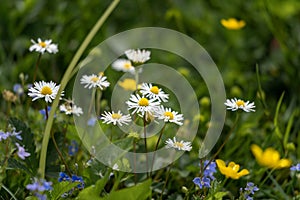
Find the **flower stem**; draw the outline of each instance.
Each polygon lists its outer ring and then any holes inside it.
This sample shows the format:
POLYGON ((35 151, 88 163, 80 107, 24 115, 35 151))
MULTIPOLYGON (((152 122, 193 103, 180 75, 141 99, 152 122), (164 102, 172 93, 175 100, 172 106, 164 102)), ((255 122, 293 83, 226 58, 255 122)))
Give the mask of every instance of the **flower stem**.
POLYGON ((38 69, 39 64, 41 59, 42 53, 39 53, 39 54, 35 67, 35 69, 33 77, 33 84, 35 82, 38 69))
POLYGON ((165 123, 162 129, 161 129, 159 137, 156 144, 155 149, 153 153, 152 163, 151 167, 150 176, 151 177, 154 164, 155 157, 157 149, 158 149, 159 143, 160 141, 166 125, 165 123))
MULTIPOLYGON (((61 94, 63 90, 66 86, 70 78, 75 67, 83 53, 97 32, 101 27, 108 17, 112 12, 121 0, 114 0, 99 19, 98 20, 81 45, 74 56, 67 69, 62 79, 60 88, 59 89, 58 93, 54 101, 53 102, 51 111, 48 119, 47 122, 43 139, 42 144, 40 160, 39 165, 39 171, 41 178, 45 178, 46 157, 48 144, 50 136, 50 134, 53 122, 54 116, 55 111, 58 106, 59 101, 61 94)), ((80 68, 76 68, 76 70, 78 69, 80 68)))
POLYGON ((147 144, 146 129, 146 113, 143 118, 144 124, 144 144, 145 148, 146 162, 146 172, 147 170, 146 174, 147 172, 147 178, 149 178, 148 169, 148 155, 147 144))
POLYGON ((173 163, 171 163, 169 167, 168 171, 166 175, 166 179, 163 187, 162 190, 160 198, 160 200, 164 199, 163 198, 164 191, 166 187, 167 183, 170 173, 171 169, 173 165, 173 163))
POLYGON ((52 140, 56 150, 61 160, 64 164, 66 168, 67 172, 70 177, 72 176, 72 174, 64 158, 63 157, 62 153, 60 152, 62 151, 60 151, 55 139, 54 134, 52 131, 51 136, 52 140))
MULTIPOLYGON (((209 161, 205 166, 201 173, 202 173, 205 171, 205 170, 210 164, 217 156, 221 151, 225 145, 228 141, 230 137, 238 122, 239 116, 239 114, 237 113, 235 121, 229 132, 224 141, 217 151, 212 157, 209 161)), ((200 175, 202 178, 202 174, 200 175)))

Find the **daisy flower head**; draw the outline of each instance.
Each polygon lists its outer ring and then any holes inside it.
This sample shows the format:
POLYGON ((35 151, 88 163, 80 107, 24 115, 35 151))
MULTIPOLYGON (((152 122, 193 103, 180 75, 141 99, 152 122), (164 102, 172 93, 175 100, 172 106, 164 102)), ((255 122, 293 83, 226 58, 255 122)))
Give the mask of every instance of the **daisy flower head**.
POLYGON ((144 116, 145 113, 153 113, 157 108, 160 104, 156 99, 149 99, 143 96, 142 97, 138 94, 132 94, 130 98, 126 103, 128 106, 128 110, 134 109, 133 110, 132 114, 137 113, 143 116, 144 116))
POLYGON ((166 142, 166 148, 172 148, 183 151, 190 151, 192 149, 191 142, 186 142, 182 140, 180 142, 175 139, 177 138, 173 137, 173 140, 169 138, 166 142))
MULTIPOLYGON (((29 88, 29 90, 28 95, 33 98, 32 101, 34 101, 41 98, 44 98, 47 103, 49 102, 51 103, 53 99, 55 99, 56 96, 58 92, 60 85, 55 85, 57 84, 51 81, 49 82, 42 81, 38 81, 40 82, 34 82, 34 83, 33 87, 29 88)), ((64 95, 62 91, 61 96, 63 96, 64 95)))
POLYGON ((42 54, 46 52, 55 54, 56 53, 58 52, 58 48, 57 44, 53 44, 51 39, 49 40, 42 41, 39 37, 37 40, 37 42, 32 39, 31 42, 34 43, 30 46, 29 51, 34 51, 38 52, 42 54))
POLYGON ((106 81, 107 77, 100 73, 99 75, 91 74, 93 75, 83 75, 81 79, 80 78, 80 83, 85 85, 84 88, 88 88, 89 89, 98 87, 102 90, 108 87, 110 84, 107 80, 106 81))
POLYGON ((135 69, 133 65, 132 67, 131 61, 126 59, 120 59, 116 60, 116 61, 112 63, 112 68, 118 71, 129 72, 132 74, 136 73, 135 72, 135 69))
POLYGON ((156 117, 159 119, 164 120, 164 122, 171 122, 181 126, 182 125, 183 125, 182 121, 184 120, 183 114, 178 114, 178 112, 170 110, 172 109, 170 108, 165 108, 164 106, 160 106, 157 110, 156 113, 156 117))
POLYGON ((162 89, 156 86, 153 86, 150 82, 149 84, 145 83, 143 83, 140 89, 140 91, 143 95, 152 99, 157 99, 159 101, 167 102, 169 97, 169 95, 165 93, 162 89))
POLYGON ((149 60, 150 58, 151 51, 150 53, 150 51, 137 49, 138 50, 130 49, 125 51, 125 54, 129 60, 131 60, 133 63, 142 64, 149 60))
POLYGON ((246 102, 240 99, 235 98, 233 99, 227 99, 227 100, 224 104, 226 105, 228 110, 237 111, 235 110, 241 109, 245 111, 246 112, 255 112, 254 108, 255 108, 254 102, 251 102, 251 103, 248 101, 246 102))
POLYGON ((108 124, 112 123, 114 125, 118 124, 118 125, 122 126, 123 124, 128 125, 129 122, 131 122, 131 118, 129 114, 126 115, 122 114, 120 110, 116 113, 114 111, 110 112, 108 112, 104 111, 104 114, 99 118, 104 121, 102 122, 108 124))
POLYGON ((73 114, 79 116, 82 114, 83 114, 82 108, 75 105, 73 101, 71 100, 66 100, 66 102, 59 107, 60 111, 66 113, 64 114, 69 115, 73 114))

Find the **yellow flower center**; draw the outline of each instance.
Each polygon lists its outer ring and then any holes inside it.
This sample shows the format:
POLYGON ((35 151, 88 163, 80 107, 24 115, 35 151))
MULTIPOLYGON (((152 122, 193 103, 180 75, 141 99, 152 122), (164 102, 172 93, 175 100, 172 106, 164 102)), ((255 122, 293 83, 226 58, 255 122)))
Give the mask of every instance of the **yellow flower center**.
POLYGON ((100 79, 97 77, 93 77, 92 76, 91 81, 95 82, 94 83, 98 81, 100 79))
POLYGON ((164 113, 164 116, 169 117, 170 120, 173 120, 174 118, 174 116, 172 112, 167 111, 167 112, 164 113))
POLYGON ((111 115, 113 119, 120 119, 121 117, 121 115, 117 113, 114 113, 111 115))
POLYGON ((175 142, 174 145, 179 148, 183 148, 184 147, 183 143, 179 142, 175 142))
POLYGON ((127 62, 124 64, 124 68, 126 69, 130 69, 132 67, 131 63, 127 62))
POLYGON ((239 107, 243 106, 244 107, 245 106, 245 102, 241 100, 238 100, 236 103, 237 106, 239 107))
POLYGON ((39 45, 43 48, 44 48, 48 45, 44 42, 40 42, 39 45))
POLYGON ((149 102, 147 98, 141 98, 138 103, 139 106, 148 106, 149 104, 149 102))
POLYGON ((52 93, 52 89, 48 86, 43 86, 41 90, 41 94, 46 95, 51 95, 52 93))
POLYGON ((150 91, 155 94, 158 94, 159 92, 159 88, 156 86, 152 86, 154 87, 151 87, 150 91))

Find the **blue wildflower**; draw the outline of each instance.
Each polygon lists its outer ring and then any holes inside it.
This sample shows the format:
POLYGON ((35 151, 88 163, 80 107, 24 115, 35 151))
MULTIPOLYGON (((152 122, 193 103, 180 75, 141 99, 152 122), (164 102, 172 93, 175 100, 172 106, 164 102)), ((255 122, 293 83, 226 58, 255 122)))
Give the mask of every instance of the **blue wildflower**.
POLYGON ((15 129, 15 127, 12 132, 11 131, 10 136, 16 137, 18 140, 22 140, 22 138, 20 134, 22 133, 22 131, 16 132, 15 129))
POLYGON ((96 117, 92 117, 87 121, 87 125, 90 126, 94 126, 97 120, 97 118, 96 117))
POLYGON ((216 163, 212 161, 208 166, 207 165, 209 162, 209 160, 205 160, 204 163, 204 168, 206 165, 207 167, 205 169, 203 173, 204 177, 208 177, 212 180, 213 180, 216 178, 212 175, 217 172, 216 167, 216 163))
POLYGON ((201 177, 196 177, 196 179, 195 177, 193 181, 194 183, 194 184, 198 185, 200 189, 205 188, 210 188, 210 182, 211 180, 209 178, 205 177, 199 178, 201 177))
POLYGON ((71 180, 69 176, 65 173, 64 172, 60 172, 59 175, 58 182, 66 181, 70 181, 71 180))
POLYGON ((74 156, 78 151, 78 143, 74 140, 72 140, 71 144, 68 149, 68 153, 70 156, 74 156))
POLYGON ((3 140, 5 140, 11 135, 7 132, 0 131, 0 142, 3 140))
POLYGON ((240 192, 242 192, 244 196, 245 199, 247 200, 251 200, 254 198, 250 195, 254 195, 255 192, 259 190, 259 188, 258 187, 253 184, 255 183, 250 182, 249 181, 244 189, 242 188, 240 188, 240 192))
POLYGON ((27 189, 34 193, 35 196, 40 200, 46 200, 47 198, 47 196, 43 194, 44 191, 48 191, 53 189, 51 185, 52 185, 52 182, 48 182, 42 179, 39 180, 35 178, 33 183, 26 186, 27 189))
POLYGON ((26 158, 24 157, 29 157, 30 155, 30 153, 26 152, 24 146, 21 146, 17 143, 15 143, 18 149, 17 153, 18 157, 22 159, 23 160, 26 158))
POLYGON ((18 96, 20 96, 24 94, 24 90, 21 84, 17 83, 15 85, 14 83, 13 90, 18 96))
POLYGON ((291 167, 290 169, 291 171, 295 171, 299 172, 300 170, 300 163, 299 163, 296 165, 291 167))
POLYGON ((82 177, 80 176, 72 175, 72 182, 77 182, 81 183, 77 185, 78 190, 79 189, 83 189, 84 187, 84 181, 82 177))

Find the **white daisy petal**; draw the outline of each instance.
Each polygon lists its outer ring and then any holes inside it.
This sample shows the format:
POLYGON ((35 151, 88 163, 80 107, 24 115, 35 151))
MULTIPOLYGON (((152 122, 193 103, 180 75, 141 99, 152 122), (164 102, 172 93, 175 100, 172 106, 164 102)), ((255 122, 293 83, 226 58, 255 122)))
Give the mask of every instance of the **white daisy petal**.
POLYGON ((29 51, 35 51, 43 54, 46 50, 48 53, 52 53, 54 54, 58 52, 58 48, 57 44, 53 44, 52 41, 53 40, 47 40, 43 41, 39 38, 38 38, 36 43, 32 38, 31 41, 33 44, 30 46, 29 51))
POLYGON ((136 73, 135 72, 135 70, 134 65, 133 67, 130 60, 123 59, 119 59, 117 60, 113 63, 112 64, 112 68, 118 71, 129 72, 132 74, 136 73))
POLYGON ((255 108, 254 102, 250 103, 249 102, 249 101, 246 102, 240 99, 235 98, 233 99, 227 99, 225 103, 224 103, 227 107, 228 110, 235 111, 239 109, 241 109, 245 111, 246 112, 255 112, 254 108, 255 108))
POLYGON ((162 89, 157 87, 158 86, 153 86, 151 83, 147 84, 148 83, 143 83, 141 87, 140 91, 143 95, 152 99, 156 99, 160 101, 167 102, 169 97, 169 95, 164 93, 166 92, 162 91, 162 89))
POLYGON ((73 114, 79 116, 82 114, 83 114, 82 108, 75 105, 73 101, 71 100, 66 100, 66 102, 59 107, 60 111, 66 113, 64 114, 69 115, 73 114))
POLYGON ((160 102, 155 99, 149 99, 143 96, 142 97, 138 94, 134 95, 133 93, 130 98, 126 103, 128 106, 128 110, 129 110, 133 109, 132 114, 137 113, 141 115, 142 116, 144 116, 145 113, 153 113, 157 108, 160 104, 160 102))
POLYGON ((129 114, 125 115, 122 114, 120 110, 117 113, 113 112, 108 112, 104 111, 104 115, 103 113, 100 119, 104 121, 102 122, 108 124, 112 123, 113 125, 117 125, 122 126, 123 124, 128 125, 129 122, 131 122, 131 118, 129 114))
POLYGON ((138 50, 130 49, 125 51, 125 54, 129 60, 133 61, 132 62, 141 64, 144 63, 150 59, 150 55, 151 53, 150 51, 137 49, 138 50))
MULTIPOLYGON (((40 82, 34 82, 34 86, 30 88, 29 87, 29 91, 28 95, 33 98, 32 101, 34 101, 41 98, 45 98, 45 101, 51 103, 55 98, 59 89, 60 85, 55 85, 57 84, 51 81, 49 82, 42 81, 38 81, 40 82)), ((64 95, 62 91, 61 97, 62 96, 64 95)))
POLYGON ((190 151, 192 149, 191 142, 186 142, 182 140, 180 142, 176 141, 176 139, 177 138, 173 137, 173 140, 169 138, 166 142, 166 148, 173 148, 179 150, 186 151, 190 151))
POLYGON ((157 117, 157 118, 165 121, 166 122, 171 122, 181 126, 182 125, 183 125, 182 121, 184 120, 183 114, 178 114, 178 112, 170 110, 172 109, 170 108, 164 108, 164 106, 160 106, 156 111, 155 113, 155 117, 157 117))
POLYGON ((107 80, 106 81, 107 77, 102 75, 97 75, 94 74, 90 75, 83 75, 81 79, 80 78, 80 83, 85 85, 84 88, 88 88, 89 89, 98 87, 102 90, 108 87, 110 84, 107 80))

